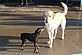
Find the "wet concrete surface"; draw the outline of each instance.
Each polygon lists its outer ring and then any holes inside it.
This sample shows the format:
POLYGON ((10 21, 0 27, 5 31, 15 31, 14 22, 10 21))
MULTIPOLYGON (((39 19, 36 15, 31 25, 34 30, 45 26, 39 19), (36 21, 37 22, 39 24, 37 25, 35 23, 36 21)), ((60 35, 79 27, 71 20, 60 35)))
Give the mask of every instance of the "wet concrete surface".
POLYGON ((45 43, 48 41, 48 35, 46 29, 43 31, 39 37, 39 39, 38 43, 40 47, 39 52, 38 54, 33 53, 34 47, 33 48, 33 43, 32 43, 28 41, 25 43, 27 45, 24 47, 24 51, 21 51, 20 48, 21 43, 20 36, 21 33, 33 33, 36 28, 41 27, 43 26, 15 26, 11 25, 13 26, 5 25, 7 26, 1 25, 0 26, 0 33, 1 31, 0 36, 0 55, 12 55, 10 54, 16 55, 20 55, 18 54, 23 55, 71 55, 73 53, 78 53, 82 52, 82 42, 81 44, 82 40, 81 35, 82 37, 81 33, 81 29, 76 30, 78 29, 71 29, 71 27, 67 28, 66 27, 65 34, 65 40, 61 40, 60 37, 61 39, 61 32, 58 28, 58 32, 57 37, 54 41, 53 46, 53 48, 49 49, 51 48, 47 48, 48 46, 49 45, 45 43))
POLYGON ((43 19, 42 15, 34 15, 30 14, 30 16, 29 16, 25 14, 21 15, 10 15, 4 16, 6 15, 0 16, 0 55, 72 55, 74 53, 81 53, 82 51, 82 42, 81 44, 82 40, 82 36, 81 38, 82 34, 81 35, 82 31, 82 25, 80 25, 78 24, 82 24, 81 20, 71 20, 73 21, 67 20, 67 26, 65 32, 65 40, 61 40, 60 37, 61 39, 61 31, 59 27, 58 31, 57 38, 55 39, 53 44, 53 48, 49 49, 51 48, 47 48, 48 46, 49 45, 45 43, 48 41, 48 35, 46 29, 40 34, 38 43, 40 47, 39 52, 38 54, 34 53, 33 52, 34 48, 32 43, 28 41, 26 43, 25 50, 23 51, 20 50, 20 43, 21 45, 20 34, 23 33, 28 33, 26 32, 31 33, 33 33, 35 29, 39 27, 43 27, 44 25, 43 19), (76 25, 77 23, 78 25, 76 25))

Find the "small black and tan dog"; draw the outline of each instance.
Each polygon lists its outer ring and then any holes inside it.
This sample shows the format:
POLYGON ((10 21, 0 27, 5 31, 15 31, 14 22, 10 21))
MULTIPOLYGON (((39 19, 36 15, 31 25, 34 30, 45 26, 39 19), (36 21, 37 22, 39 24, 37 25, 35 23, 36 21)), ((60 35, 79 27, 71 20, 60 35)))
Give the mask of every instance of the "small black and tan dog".
POLYGON ((37 53, 38 53, 38 48, 39 48, 37 43, 38 41, 38 36, 44 29, 44 27, 40 28, 37 28, 34 33, 21 33, 21 41, 22 39, 21 49, 24 50, 23 47, 25 46, 24 42, 25 44, 26 39, 32 42, 33 44, 34 42, 34 48, 35 46, 34 52, 37 53))

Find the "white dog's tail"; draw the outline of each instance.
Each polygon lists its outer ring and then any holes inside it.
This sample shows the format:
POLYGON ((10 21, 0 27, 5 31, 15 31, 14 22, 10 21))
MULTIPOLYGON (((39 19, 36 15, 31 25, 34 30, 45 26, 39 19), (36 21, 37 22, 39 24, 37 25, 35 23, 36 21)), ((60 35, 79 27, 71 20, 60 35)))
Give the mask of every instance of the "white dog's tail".
POLYGON ((61 3, 64 8, 64 15, 66 15, 68 10, 68 8, 66 4, 62 2, 61 3))

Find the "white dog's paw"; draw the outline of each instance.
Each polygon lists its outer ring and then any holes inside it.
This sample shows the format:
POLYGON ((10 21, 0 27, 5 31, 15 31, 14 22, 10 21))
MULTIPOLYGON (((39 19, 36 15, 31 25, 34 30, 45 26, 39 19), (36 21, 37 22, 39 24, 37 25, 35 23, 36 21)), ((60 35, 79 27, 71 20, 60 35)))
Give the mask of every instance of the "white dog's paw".
POLYGON ((57 37, 53 37, 54 41, 56 38, 57 37))
POLYGON ((64 37, 62 37, 62 40, 64 40, 64 37))
POLYGON ((50 44, 50 41, 48 41, 47 44, 50 44))
POLYGON ((49 44, 49 48, 52 48, 52 45, 49 44))

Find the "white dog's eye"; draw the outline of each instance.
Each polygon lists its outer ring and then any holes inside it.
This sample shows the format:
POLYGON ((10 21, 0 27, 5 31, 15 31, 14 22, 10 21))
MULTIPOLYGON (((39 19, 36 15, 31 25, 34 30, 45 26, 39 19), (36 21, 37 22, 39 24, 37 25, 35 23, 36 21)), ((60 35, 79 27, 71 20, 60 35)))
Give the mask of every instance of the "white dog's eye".
POLYGON ((51 17, 51 15, 48 16, 51 17))
POLYGON ((43 16, 46 17, 46 15, 43 16))

